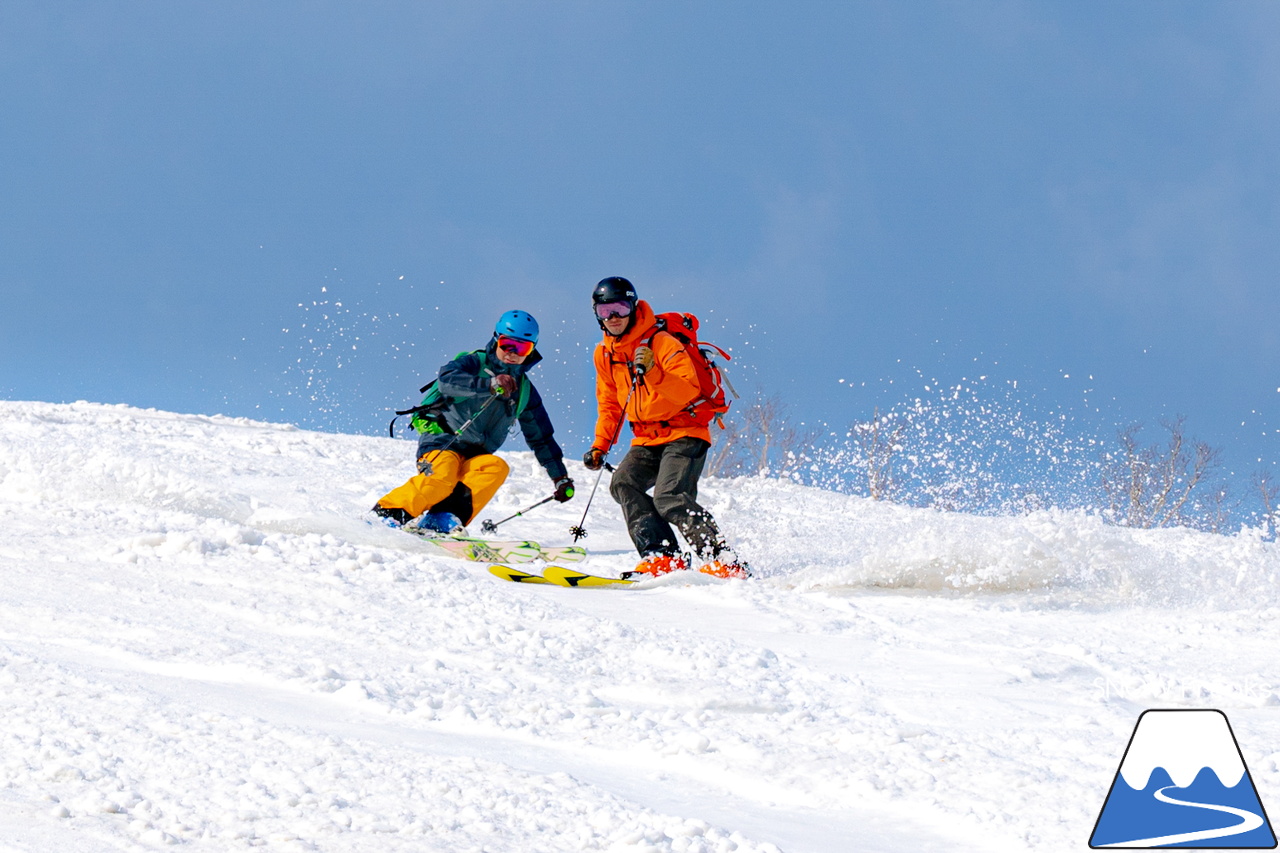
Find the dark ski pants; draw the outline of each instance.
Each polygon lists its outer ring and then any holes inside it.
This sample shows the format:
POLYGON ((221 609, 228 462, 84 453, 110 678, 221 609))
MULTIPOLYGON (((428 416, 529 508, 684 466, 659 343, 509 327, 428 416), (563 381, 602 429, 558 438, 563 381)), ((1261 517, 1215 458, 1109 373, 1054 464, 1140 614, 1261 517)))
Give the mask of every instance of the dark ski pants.
POLYGON ((643 556, 654 554, 677 554, 679 548, 672 525, 678 529, 695 553, 707 559, 714 559, 726 546, 713 517, 697 503, 697 483, 704 467, 709 444, 699 438, 683 437, 665 444, 652 446, 633 446, 617 467, 611 480, 610 493, 622 509, 629 533, 638 552, 643 556))

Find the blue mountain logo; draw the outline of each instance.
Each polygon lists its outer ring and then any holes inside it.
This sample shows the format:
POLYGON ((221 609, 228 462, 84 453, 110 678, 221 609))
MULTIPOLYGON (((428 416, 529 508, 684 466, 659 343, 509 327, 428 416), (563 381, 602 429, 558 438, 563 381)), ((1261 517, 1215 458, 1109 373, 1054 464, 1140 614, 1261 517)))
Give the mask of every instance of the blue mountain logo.
POLYGON ((1149 710, 1140 715, 1089 842, 1091 848, 1121 848, 1276 849, 1277 841, 1225 714, 1216 710, 1149 710))

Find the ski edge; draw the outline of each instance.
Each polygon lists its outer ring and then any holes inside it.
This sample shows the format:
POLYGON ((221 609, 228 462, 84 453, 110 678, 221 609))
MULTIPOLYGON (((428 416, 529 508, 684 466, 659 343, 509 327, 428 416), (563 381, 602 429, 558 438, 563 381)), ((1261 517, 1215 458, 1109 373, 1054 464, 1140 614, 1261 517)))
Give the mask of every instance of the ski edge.
POLYGON ((586 587, 626 586, 634 584, 632 580, 599 576, 559 566, 548 566, 543 569, 542 575, 547 582, 560 586, 577 588, 586 587))
POLYGON ((551 584, 549 580, 539 575, 501 565, 490 565, 487 570, 493 575, 503 580, 518 583, 543 584, 551 584))
POLYGON ((470 537, 446 537, 423 537, 423 541, 430 543, 438 550, 457 558, 475 562, 499 564, 504 563, 528 563, 540 560, 547 561, 579 562, 587 558, 586 550, 577 546, 543 546, 531 540, 486 540, 470 537))
POLYGON ((630 586, 636 582, 630 580, 594 575, 559 566, 546 566, 540 575, 502 565, 489 565, 488 572, 501 580, 518 583, 545 584, 569 588, 591 588, 615 586, 630 586))

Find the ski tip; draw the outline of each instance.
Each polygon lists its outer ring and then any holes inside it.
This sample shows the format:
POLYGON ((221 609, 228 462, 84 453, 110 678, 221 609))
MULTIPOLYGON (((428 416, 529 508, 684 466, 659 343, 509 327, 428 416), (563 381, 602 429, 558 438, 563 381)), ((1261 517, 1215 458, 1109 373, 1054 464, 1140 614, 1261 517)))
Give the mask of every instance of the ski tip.
POLYGON ((567 562, 580 562, 586 559, 587 555, 586 549, 578 546, 544 546, 541 550, 541 558, 548 561, 567 562))
POLYGON ((487 570, 492 574, 500 579, 512 582, 542 584, 551 583, 547 579, 541 576, 502 565, 490 565, 487 570))

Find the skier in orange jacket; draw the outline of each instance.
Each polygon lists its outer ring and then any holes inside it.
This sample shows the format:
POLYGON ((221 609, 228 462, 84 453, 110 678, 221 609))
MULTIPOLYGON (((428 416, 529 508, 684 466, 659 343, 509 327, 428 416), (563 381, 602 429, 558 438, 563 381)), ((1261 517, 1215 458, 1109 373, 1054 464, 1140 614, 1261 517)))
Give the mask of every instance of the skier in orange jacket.
POLYGON ((631 539, 642 558, 634 572, 657 575, 691 567, 720 577, 748 577, 750 569, 731 552, 712 515, 697 502, 697 487, 710 445, 710 415, 691 408, 702 395, 696 369, 683 344, 674 335, 658 333, 655 314, 648 303, 637 299, 633 284, 623 277, 609 277, 597 284, 592 296, 594 312, 604 335, 594 354, 598 415, 593 443, 583 460, 588 469, 599 470, 620 431, 621 420, 626 417, 635 436, 630 449, 614 472, 609 492, 621 506, 631 539), (680 548, 672 525, 679 530, 693 553, 684 553, 680 548))

